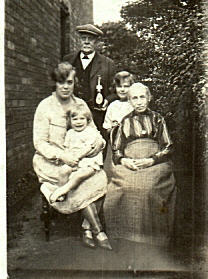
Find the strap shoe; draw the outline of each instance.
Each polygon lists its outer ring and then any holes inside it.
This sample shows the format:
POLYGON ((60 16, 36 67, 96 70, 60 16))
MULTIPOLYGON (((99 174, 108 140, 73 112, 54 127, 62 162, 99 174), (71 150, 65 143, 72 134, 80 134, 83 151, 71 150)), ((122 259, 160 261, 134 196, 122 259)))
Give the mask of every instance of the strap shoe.
POLYGON ((90 248, 94 248, 96 247, 95 243, 93 239, 92 232, 90 230, 86 230, 83 232, 82 241, 83 239, 83 244, 88 247, 90 248))
POLYGON ((110 244, 110 243, 106 234, 104 233, 106 232, 101 232, 99 233, 95 236, 96 242, 98 246, 104 249, 111 250, 113 250, 111 245, 110 244))

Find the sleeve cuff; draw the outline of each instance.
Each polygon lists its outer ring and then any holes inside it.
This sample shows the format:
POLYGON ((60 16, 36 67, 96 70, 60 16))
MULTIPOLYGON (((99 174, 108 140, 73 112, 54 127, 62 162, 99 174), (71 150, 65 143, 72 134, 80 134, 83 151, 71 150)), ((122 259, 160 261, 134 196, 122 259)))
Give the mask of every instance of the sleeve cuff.
POLYGON ((150 157, 154 160, 154 163, 157 163, 158 159, 157 155, 155 154, 150 157))

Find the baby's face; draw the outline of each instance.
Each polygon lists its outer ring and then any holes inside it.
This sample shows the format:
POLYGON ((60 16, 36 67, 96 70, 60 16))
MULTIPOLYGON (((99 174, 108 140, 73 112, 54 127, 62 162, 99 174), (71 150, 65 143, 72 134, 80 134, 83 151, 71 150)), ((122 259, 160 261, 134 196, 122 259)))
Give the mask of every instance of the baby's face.
POLYGON ((119 87, 117 84, 116 88, 116 92, 120 100, 127 100, 127 95, 130 85, 129 81, 126 79, 122 80, 121 81, 119 87))
POLYGON ((76 116, 71 117, 71 125, 72 129, 74 129, 76 131, 80 132, 82 131, 87 127, 88 123, 87 119, 84 115, 80 113, 81 114, 77 114, 76 116))

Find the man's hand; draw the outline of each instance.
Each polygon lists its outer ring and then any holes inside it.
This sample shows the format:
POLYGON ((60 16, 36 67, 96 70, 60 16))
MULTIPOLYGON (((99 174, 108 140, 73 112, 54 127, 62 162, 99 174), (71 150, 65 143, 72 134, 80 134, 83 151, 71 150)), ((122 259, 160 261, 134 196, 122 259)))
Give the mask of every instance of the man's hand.
POLYGON ((119 124, 117 120, 114 120, 112 123, 112 128, 116 127, 117 125, 118 127, 118 123, 119 124))
POLYGON ((102 111, 106 111, 108 104, 108 100, 104 99, 104 102, 101 108, 102 111))

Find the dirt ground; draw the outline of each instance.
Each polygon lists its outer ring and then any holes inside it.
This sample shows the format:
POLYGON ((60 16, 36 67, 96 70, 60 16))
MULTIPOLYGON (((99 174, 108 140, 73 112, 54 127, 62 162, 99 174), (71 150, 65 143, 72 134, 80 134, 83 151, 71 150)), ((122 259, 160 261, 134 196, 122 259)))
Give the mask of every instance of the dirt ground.
MULTIPOLYGON (((189 278, 187 279, 207 278, 208 270, 205 259, 208 250, 201 251, 197 261, 193 250, 190 230, 191 226, 189 221, 184 231, 184 225, 186 213, 180 209, 177 215, 177 222, 181 224, 183 219, 183 227, 177 226, 176 237, 171 249, 167 250, 158 247, 154 247, 139 243, 136 244, 129 241, 120 240, 122 241, 111 240, 114 251, 108 251, 98 248, 94 250, 83 246, 81 241, 80 232, 80 225, 77 221, 78 215, 66 216, 55 213, 53 216, 50 241, 46 241, 42 223, 40 219, 41 208, 42 210, 40 191, 37 189, 26 196, 21 203, 21 209, 18 205, 18 211, 14 206, 10 211, 7 236, 8 242, 7 256, 8 260, 8 271, 9 279, 54 278, 135 278, 155 278, 178 279, 189 278)), ((179 199, 178 204, 182 203, 179 199)), ((183 200, 183 195, 179 192, 182 197, 183 200)))

